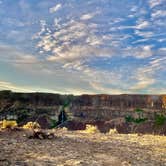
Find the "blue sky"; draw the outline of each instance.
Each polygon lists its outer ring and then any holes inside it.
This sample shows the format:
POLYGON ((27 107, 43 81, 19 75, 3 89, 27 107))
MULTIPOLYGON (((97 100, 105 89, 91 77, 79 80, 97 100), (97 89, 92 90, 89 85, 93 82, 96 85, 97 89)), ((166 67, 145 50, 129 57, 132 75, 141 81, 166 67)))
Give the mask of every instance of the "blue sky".
POLYGON ((10 89, 14 91, 27 92, 37 91, 69 94, 67 93, 77 94, 90 93, 88 94, 101 93, 115 94, 130 93, 161 94, 166 93, 166 0, 107 0, 11 0, 0 0, 0 90, 6 89, 10 89))

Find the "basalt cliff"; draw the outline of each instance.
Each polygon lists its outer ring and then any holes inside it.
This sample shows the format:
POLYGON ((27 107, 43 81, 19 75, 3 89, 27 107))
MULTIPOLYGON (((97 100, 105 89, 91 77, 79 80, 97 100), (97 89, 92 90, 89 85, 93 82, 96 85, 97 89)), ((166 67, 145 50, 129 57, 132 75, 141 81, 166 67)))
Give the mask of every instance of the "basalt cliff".
POLYGON ((114 128, 116 127, 119 132, 125 133, 132 132, 152 133, 166 134, 166 126, 165 122, 166 110, 166 95, 131 95, 127 94, 117 95, 107 95, 103 94, 97 95, 82 95, 78 96, 68 95, 53 94, 47 93, 16 93, 9 91, 0 91, 0 120, 7 119, 12 119, 16 120, 21 125, 29 121, 38 121, 43 128, 50 128, 53 124, 58 121, 60 117, 62 112, 63 107, 65 115, 65 120, 63 124, 71 130, 84 129, 86 124, 92 124, 97 125, 99 129, 103 132, 107 132, 110 128, 114 128))

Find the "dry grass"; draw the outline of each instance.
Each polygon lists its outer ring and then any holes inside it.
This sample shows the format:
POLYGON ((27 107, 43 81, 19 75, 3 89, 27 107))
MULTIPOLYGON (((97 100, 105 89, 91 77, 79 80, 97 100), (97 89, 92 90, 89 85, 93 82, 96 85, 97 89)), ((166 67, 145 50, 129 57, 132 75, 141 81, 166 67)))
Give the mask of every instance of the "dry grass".
POLYGON ((4 120, 0 122, 0 128, 4 129, 9 128, 14 128, 18 126, 16 121, 8 120, 4 120))
POLYGON ((118 132, 116 128, 112 129, 111 128, 107 134, 111 134, 109 135, 114 134, 118 134, 118 132))
POLYGON ((22 127, 25 129, 40 129, 40 125, 36 122, 29 122, 22 127))
POLYGON ((86 130, 85 128, 84 133, 94 134, 95 133, 99 133, 99 131, 97 127, 98 126, 87 124, 86 126, 86 130))

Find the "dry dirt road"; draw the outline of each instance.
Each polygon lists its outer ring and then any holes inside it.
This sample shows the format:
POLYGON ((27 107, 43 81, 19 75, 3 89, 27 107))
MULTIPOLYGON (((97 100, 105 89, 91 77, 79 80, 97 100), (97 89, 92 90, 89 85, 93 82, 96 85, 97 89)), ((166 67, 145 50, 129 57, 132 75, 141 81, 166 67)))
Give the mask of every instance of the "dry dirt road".
POLYGON ((166 136, 161 136, 145 135, 139 136, 135 134, 130 135, 128 134, 112 134, 112 135, 97 133, 94 134, 84 133, 80 131, 72 131, 56 130, 54 131, 56 138, 49 140, 29 139, 23 135, 26 133, 23 131, 0 131, 0 166, 66 166, 126 166, 130 165, 135 166, 162 166, 166 165, 166 136))

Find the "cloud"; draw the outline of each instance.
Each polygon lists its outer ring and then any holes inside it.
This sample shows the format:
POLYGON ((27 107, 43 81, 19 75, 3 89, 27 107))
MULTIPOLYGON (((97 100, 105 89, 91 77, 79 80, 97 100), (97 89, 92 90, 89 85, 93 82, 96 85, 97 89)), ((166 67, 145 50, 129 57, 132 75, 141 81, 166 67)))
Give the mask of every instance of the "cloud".
POLYGON ((149 4, 150 8, 153 8, 161 4, 163 4, 161 3, 165 1, 162 0, 149 0, 149 4))
POLYGON ((134 76, 132 77, 136 79, 136 83, 129 89, 133 90, 137 90, 135 91, 139 90, 146 89, 150 86, 154 84, 156 81, 153 77, 153 75, 155 71, 155 69, 153 69, 151 65, 148 66, 140 68, 137 69, 135 73, 134 71, 134 76))
MULTIPOLYGON (((112 48, 105 47, 104 44, 103 40, 108 40, 104 38, 105 37, 95 35, 96 26, 89 24, 88 25, 85 23, 73 20, 69 21, 64 24, 61 24, 59 30, 58 28, 55 32, 45 33, 43 32, 44 28, 41 31, 45 34, 39 33, 37 36, 40 40, 37 45, 37 47, 46 52, 50 52, 53 54, 47 58, 50 61, 56 61, 60 62, 61 60, 64 61, 71 61, 80 59, 87 59, 95 56, 97 57, 104 56, 109 57, 107 56, 112 56, 112 48)), ((46 32, 46 27, 45 30, 46 32)))
MULTIPOLYGON (((153 89, 152 86, 153 85, 157 83, 158 81, 158 77, 162 71, 165 71, 166 59, 166 57, 152 57, 148 64, 149 65, 147 65, 143 67, 138 69, 135 74, 135 78, 137 81, 137 83, 133 86, 132 86, 131 90, 136 90, 147 89, 148 91, 148 92, 150 91, 148 89, 153 89)), ((161 92, 157 91, 159 92, 157 93, 163 93, 161 92)), ((150 92, 151 93, 153 93, 153 91, 150 92)), ((160 54, 159 51, 158 54, 160 54)))
POLYGON ((155 83, 155 79, 154 78, 149 76, 143 72, 143 70, 142 68, 139 72, 138 70, 136 77, 137 83, 136 83, 129 89, 132 90, 137 90, 135 91, 145 89, 149 87, 149 86, 154 84, 155 83))
POLYGON ((157 10, 151 14, 152 18, 155 19, 153 18, 165 17, 166 15, 166 11, 164 10, 157 10))
MULTIPOLYGON (((5 81, 1 81, 0 79, 0 90, 10 90, 14 92, 24 92, 28 93, 35 92, 52 93, 67 94, 72 94, 72 90, 70 91, 65 91, 67 92, 62 91, 58 91, 53 89, 40 88, 36 86, 35 88, 35 86, 19 85, 9 82, 5 81)), ((80 93, 81 91, 81 90, 75 93, 78 94, 82 94, 80 93)))
POLYGON ((97 13, 90 13, 82 15, 80 19, 83 20, 88 20, 93 18, 96 14, 97 13))
POLYGON ((30 5, 27 1, 23 0, 20 0, 19 3, 20 8, 23 10, 29 10, 30 9, 30 5))
POLYGON ((150 57, 154 54, 152 50, 153 45, 146 45, 142 46, 138 46, 133 48, 134 47, 129 47, 121 51, 124 51, 124 55, 128 56, 132 56, 136 58, 141 59, 150 57))
POLYGON ((161 89, 165 87, 162 82, 165 78, 165 58, 165 26, 164 13, 160 13, 165 10, 162 5, 164 1, 150 0, 146 2, 142 2, 130 1, 120 2, 104 0, 101 6, 101 1, 80 1, 80 3, 68 0, 55 4, 52 2, 40 2, 33 8, 32 2, 24 3, 26 0, 21 0, 21 13, 17 13, 15 5, 10 8, 16 15, 10 17, 6 16, 6 22, 2 20, 2 24, 0 31, 2 42, 13 44, 13 46, 0 45, 0 59, 3 67, 1 80, 6 80, 3 76, 5 69, 9 78, 8 68, 17 72, 17 77, 22 79, 16 80, 14 86, 23 86, 19 84, 20 81, 28 84, 27 89, 33 89, 67 93, 73 93, 77 94, 82 93, 124 93, 149 92, 160 84, 161 89), (26 22, 32 20, 33 24, 19 24, 16 26, 19 20, 26 22), (18 39, 23 36, 22 34, 26 35, 23 39, 18 39), (33 40, 26 41, 30 38, 33 40), (16 43, 17 39, 21 40, 16 43), (22 44, 26 45, 23 48, 22 44))
POLYGON ((0 61, 14 64, 26 64, 37 63, 37 58, 35 56, 28 54, 23 53, 19 51, 14 48, 7 45, 0 45, 0 61))
POLYGON ((62 8, 62 5, 61 4, 57 4, 57 5, 49 9, 50 14, 51 13, 54 13, 58 11, 58 10, 62 8))
POLYGON ((32 90, 31 90, 26 87, 22 87, 14 84, 10 82, 8 82, 0 81, 0 90, 10 90, 18 92, 26 92, 24 91, 28 92, 32 92, 32 90))
POLYGON ((145 31, 135 30, 135 34, 144 38, 149 38, 153 36, 154 34, 154 32, 150 31, 145 31))
POLYGON ((166 53, 166 47, 163 47, 159 49, 161 51, 165 51, 166 53))
POLYGON ((136 27, 138 29, 143 29, 149 27, 150 23, 147 21, 141 21, 141 23, 140 21, 136 27))
POLYGON ((121 89, 109 88, 104 87, 102 84, 95 82, 91 81, 93 82, 90 82, 90 85, 95 89, 96 89, 97 92, 101 94, 102 93, 106 93, 106 92, 110 94, 118 94, 131 93, 129 91, 125 91, 121 89))
POLYGON ((147 46, 143 46, 141 49, 143 50, 136 56, 142 58, 146 58, 152 56, 153 54, 151 48, 154 46, 150 45, 145 45, 147 46))

